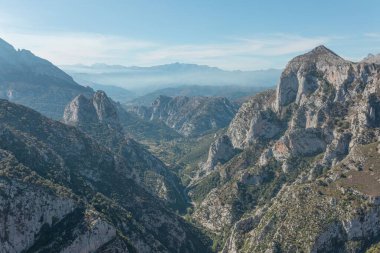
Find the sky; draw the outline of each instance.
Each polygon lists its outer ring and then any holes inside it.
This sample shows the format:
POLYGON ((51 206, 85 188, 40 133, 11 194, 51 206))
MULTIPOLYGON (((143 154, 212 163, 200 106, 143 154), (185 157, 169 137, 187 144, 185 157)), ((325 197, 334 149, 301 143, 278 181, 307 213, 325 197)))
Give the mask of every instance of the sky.
POLYGON ((176 62, 202 64, 230 70, 252 70, 272 68, 283 68, 291 58, 323 44, 348 60, 358 61, 369 53, 380 53, 380 1, 376 0, 244 0, 38 0, 0 0, 0 37, 18 48, 24 48, 58 65, 103 63, 130 66, 150 66, 176 62))

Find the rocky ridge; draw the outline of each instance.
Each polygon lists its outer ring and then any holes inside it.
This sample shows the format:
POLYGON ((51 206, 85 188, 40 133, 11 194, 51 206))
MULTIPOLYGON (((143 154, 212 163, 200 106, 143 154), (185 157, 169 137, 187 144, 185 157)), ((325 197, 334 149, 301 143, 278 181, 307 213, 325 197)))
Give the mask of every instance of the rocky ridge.
MULTIPOLYGON (((365 249, 377 241, 379 231, 374 224, 379 223, 379 208, 375 199, 380 195, 380 191, 375 191, 370 194, 353 183, 366 174, 362 164, 372 159, 370 153, 355 156, 356 151, 376 144, 380 135, 380 106, 380 68, 378 64, 364 62, 356 63, 345 60, 323 46, 319 46, 310 52, 295 58, 289 62, 281 76, 277 91, 268 91, 254 97, 242 106, 230 124, 227 134, 232 144, 231 150, 238 147, 242 151, 197 184, 203 187, 208 182, 216 180, 193 213, 193 218, 210 231, 218 235, 225 242, 223 252, 357 252, 365 249), (336 183, 346 177, 352 179, 342 185, 336 183), (361 173, 351 175, 352 171, 358 171, 361 173), (346 169, 335 170, 336 166, 346 169)), ((377 175, 378 166, 372 166, 372 174, 377 175)))
POLYGON ((151 107, 141 106, 130 108, 129 111, 133 112, 142 118, 150 121, 157 120, 164 122, 166 125, 175 130, 182 135, 186 137, 194 137, 203 135, 207 133, 227 126, 234 116, 236 112, 237 106, 230 102, 228 99, 219 97, 171 97, 160 95, 153 103, 151 107))

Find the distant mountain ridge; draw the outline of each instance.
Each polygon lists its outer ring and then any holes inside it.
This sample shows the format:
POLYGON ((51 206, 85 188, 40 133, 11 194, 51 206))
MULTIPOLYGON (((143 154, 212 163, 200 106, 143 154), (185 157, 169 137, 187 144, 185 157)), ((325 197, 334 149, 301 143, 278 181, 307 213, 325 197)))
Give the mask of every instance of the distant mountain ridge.
POLYGON ((90 88, 81 86, 73 80, 70 76, 48 61, 38 57, 27 50, 17 50, 11 45, 0 38, 0 98, 8 99, 14 102, 22 104, 32 108, 52 118, 56 119, 60 118, 67 103, 73 98, 79 94, 90 96, 94 91, 90 88))
POLYGON ((211 67, 207 65, 203 65, 183 63, 176 62, 174 63, 166 64, 147 67, 135 66, 111 65, 103 63, 97 63, 90 65, 79 64, 69 65, 61 65, 62 68, 68 71, 82 72, 85 73, 89 72, 96 73, 106 73, 126 71, 134 71, 138 70, 143 71, 151 71, 149 70, 159 71, 188 70, 194 70, 205 71, 209 70, 218 71, 225 71, 221 69, 216 67, 211 67))
POLYGON ((186 85, 215 86, 225 86, 230 85, 260 87, 270 87, 275 86, 281 73, 280 69, 274 69, 250 71, 228 71, 217 68, 204 65, 177 63, 147 67, 135 67, 137 66, 128 67, 117 65, 95 64, 90 66, 80 65, 71 65, 61 66, 66 72, 73 76, 73 78, 79 82, 113 85, 137 92, 142 95, 155 90, 170 87, 174 87, 186 85))

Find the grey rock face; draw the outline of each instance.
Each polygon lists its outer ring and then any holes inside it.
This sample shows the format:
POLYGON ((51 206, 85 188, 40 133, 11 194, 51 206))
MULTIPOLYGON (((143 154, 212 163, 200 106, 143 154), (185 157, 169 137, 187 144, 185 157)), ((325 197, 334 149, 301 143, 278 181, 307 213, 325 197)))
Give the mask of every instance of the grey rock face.
POLYGON ((100 122, 110 122, 117 121, 118 119, 117 111, 112 101, 107 96, 104 91, 97 91, 94 95, 92 101, 100 122))
MULTIPOLYGON (((21 164, 10 153, 0 149, 2 158, 0 164, 0 172, 2 176, 0 183, 2 194, 0 198, 1 208, 1 223, 0 228, 1 233, 0 252, 5 253, 21 252, 27 250, 37 250, 41 239, 46 242, 42 231, 55 227, 60 222, 64 223, 63 221, 69 217, 74 218, 74 213, 79 214, 78 210, 83 207, 78 198, 71 192, 63 187, 61 187, 39 177, 21 164)), ((93 252, 105 244, 116 238, 116 229, 112 225, 102 218, 98 212, 89 209, 84 211, 85 215, 77 220, 74 230, 76 231, 72 238, 63 244, 56 244, 55 240, 59 241, 58 235, 48 241, 48 245, 43 246, 46 250, 53 249, 57 252, 93 252)), ((70 230, 67 226, 67 234, 70 234, 70 230)), ((121 250, 120 252, 129 252, 121 250)), ((71 237, 66 235, 67 238, 71 237)))
POLYGON ((116 109, 112 102, 103 91, 97 91, 93 96, 93 97, 89 99, 82 95, 79 95, 72 100, 66 107, 64 111, 63 118, 63 122, 66 124, 75 126, 82 125, 100 123, 114 123, 118 121, 118 117, 116 109))
POLYGON ((98 122, 98 117, 96 113, 96 111, 91 100, 82 95, 79 95, 73 99, 65 109, 64 111, 63 118, 63 122, 66 124, 73 125, 73 126, 77 125, 81 122, 89 122, 94 123, 98 122))
POLYGON ((288 158, 292 156, 298 156, 302 157, 313 156, 318 154, 324 152, 326 145, 325 139, 323 135, 320 130, 316 129, 309 128, 309 129, 300 130, 300 129, 292 131, 288 134, 283 136, 279 141, 274 144, 273 151, 274 156, 278 159, 283 159, 288 158))
POLYGON ((234 147, 239 148, 244 148, 260 140, 269 140, 279 134, 283 128, 280 121, 278 120, 277 116, 272 109, 272 104, 275 98, 275 93, 271 90, 259 94, 255 96, 250 100, 242 105, 234 118, 231 122, 227 131, 227 135, 229 136, 234 147))
POLYGON ((204 134, 227 126, 236 113, 236 105, 232 104, 228 99, 215 97, 175 97, 159 96, 153 103, 151 107, 135 107, 130 110, 146 120, 155 121, 162 121, 168 126, 184 136, 199 136, 204 134))
POLYGON ((293 102, 301 103, 302 97, 306 97, 315 91, 319 87, 317 73, 326 71, 328 81, 337 83, 343 82, 347 76, 350 63, 346 61, 324 46, 319 46, 308 53, 295 58, 288 63, 283 73, 282 73, 279 85, 277 86, 275 106, 276 111, 280 112, 282 108, 293 102), (336 71, 340 74, 335 75, 336 71))
POLYGON ((237 151, 233 146, 228 136, 224 135, 220 137, 210 146, 207 162, 203 165, 203 169, 207 172, 209 172, 214 169, 214 168, 218 163, 223 164, 229 160, 235 155, 236 155, 237 151))

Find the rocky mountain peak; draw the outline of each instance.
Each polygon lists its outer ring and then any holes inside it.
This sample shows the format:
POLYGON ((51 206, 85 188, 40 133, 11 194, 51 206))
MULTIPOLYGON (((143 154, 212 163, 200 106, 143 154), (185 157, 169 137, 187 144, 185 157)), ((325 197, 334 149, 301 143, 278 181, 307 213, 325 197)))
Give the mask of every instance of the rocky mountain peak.
MULTIPOLYGON (((342 58, 332 51, 324 46, 319 46, 307 53, 297 57, 290 61, 281 76, 279 84, 277 87, 276 101, 274 105, 276 111, 281 112, 283 108, 293 102, 300 104, 304 103, 309 95, 319 90, 323 93, 328 92, 335 89, 337 92, 342 91, 342 86, 353 77, 353 63, 342 58), (323 85, 324 89, 320 90, 323 85), (327 86, 331 86, 328 90, 327 86)), ((336 99, 341 99, 342 94, 336 94, 339 95, 336 99)))
POLYGON ((63 120, 64 123, 70 125, 76 126, 85 122, 88 123, 93 123, 98 121, 98 117, 97 116, 96 111, 90 99, 87 98, 83 95, 79 95, 73 99, 66 107, 64 111, 63 120))
POLYGON ((63 123, 76 126, 79 125, 83 125, 97 123, 108 123, 117 122, 118 117, 116 108, 112 101, 108 97, 103 91, 97 91, 92 98, 88 98, 83 95, 79 95, 76 97, 66 106, 63 117, 63 123))
POLYGON ((117 120, 117 111, 113 103, 104 91, 97 91, 94 95, 92 99, 92 101, 100 122, 107 121, 113 121, 117 120))
MULTIPOLYGON (((378 177, 370 184, 370 179, 380 174, 378 161, 374 159, 379 154, 380 118, 380 65, 365 62, 357 63, 346 61, 324 46, 319 46, 313 50, 290 61, 282 75, 276 91, 270 91, 258 94, 242 105, 227 129, 227 137, 222 138, 211 144, 208 161, 213 169, 207 177, 195 183, 194 195, 207 184, 215 180, 219 183, 216 187, 212 187, 202 199, 193 215, 194 219, 210 231, 220 233, 228 228, 232 231, 222 252, 337 252, 343 248, 342 252, 366 252, 366 246, 361 243, 380 231, 374 224, 380 221, 380 190, 378 177), (214 166, 218 161, 218 157, 228 158, 227 152, 233 148, 240 148, 241 152, 218 166, 214 166), (356 195, 357 199, 347 201, 348 196, 356 195), (314 212, 317 208, 321 214, 317 219, 314 212), (270 193, 265 201, 261 201, 268 192, 270 193), (369 216, 374 217, 371 222, 367 222, 369 216), (304 241, 298 245, 299 238, 304 241), (286 217, 295 217, 289 221, 286 217), (231 140, 232 148, 227 138, 231 140), (343 215, 339 216, 341 210, 343 215)), ((369 242, 379 243, 372 237, 369 242)))
POLYGON ((322 64, 326 64, 333 65, 346 62, 346 60, 342 58, 334 52, 323 45, 321 45, 304 54, 296 57, 292 60, 289 62, 288 66, 292 65, 296 63, 296 65, 300 64, 304 65, 311 64, 318 64, 316 63, 322 64))

